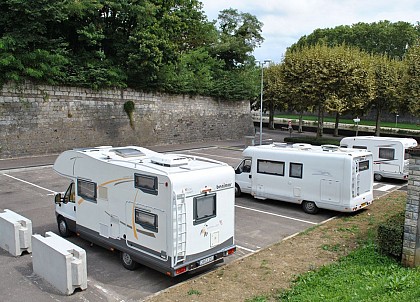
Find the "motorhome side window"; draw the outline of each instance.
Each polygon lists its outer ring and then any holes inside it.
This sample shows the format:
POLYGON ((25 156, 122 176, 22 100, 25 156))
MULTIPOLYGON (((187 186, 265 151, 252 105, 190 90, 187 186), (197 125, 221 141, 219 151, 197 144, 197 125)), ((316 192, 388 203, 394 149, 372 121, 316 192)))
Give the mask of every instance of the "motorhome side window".
POLYGON ((367 146, 355 145, 352 147, 355 149, 362 149, 366 150, 367 148, 367 146))
POLYGON ((158 232, 158 216, 155 214, 145 211, 136 208, 135 211, 135 223, 140 225, 144 228, 148 230, 150 230, 154 232, 158 232))
POLYGON ((391 148, 379 148, 379 158, 392 160, 395 159, 395 150, 391 148))
POLYGON ((283 162, 267 160, 263 160, 259 159, 257 162, 257 173, 267 174, 279 176, 284 176, 284 171, 285 163, 283 162))
POLYGON ((158 195, 158 180, 156 176, 153 176, 141 174, 135 174, 135 187, 146 193, 152 194, 154 195, 158 195))
POLYGON ((78 196, 79 196, 88 201, 96 203, 97 201, 97 187, 96 183, 89 181, 78 179, 77 182, 77 188, 78 196))
POLYGON ((302 178, 303 174, 303 164, 301 163, 290 163, 290 167, 289 176, 295 178, 302 178))
POLYGON ((208 220, 214 217, 216 217, 216 194, 206 194, 208 195, 198 196, 200 197, 195 197, 193 203, 193 211, 194 215, 193 220, 193 224, 195 225, 206 222, 208 220))

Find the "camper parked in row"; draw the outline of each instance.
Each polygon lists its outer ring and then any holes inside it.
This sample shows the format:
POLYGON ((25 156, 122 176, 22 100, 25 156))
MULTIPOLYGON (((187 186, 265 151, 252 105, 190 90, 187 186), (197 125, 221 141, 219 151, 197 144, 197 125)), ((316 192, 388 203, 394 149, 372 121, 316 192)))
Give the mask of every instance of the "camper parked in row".
POLYGON ((336 146, 314 146, 307 144, 298 144, 290 145, 279 143, 269 145, 253 146, 246 148, 243 152, 243 160, 236 169, 236 194, 248 193, 258 199, 272 199, 301 204, 305 212, 312 214, 317 213, 319 208, 328 209, 343 212, 351 212, 359 210, 372 203, 373 195, 372 154, 364 150, 343 150, 336 146))
POLYGON ((377 181, 381 181, 384 177, 404 180, 408 180, 409 166, 409 155, 407 151, 410 148, 417 147, 417 141, 412 138, 379 137, 376 136, 358 136, 354 137, 347 137, 342 139, 340 143, 340 147, 362 149, 372 152, 374 164, 373 162, 374 179, 377 181))
POLYGON ((114 148, 108 147, 69 150, 62 153, 54 163, 54 170, 59 174, 72 180, 65 194, 56 194, 56 214, 59 232, 64 238, 73 232, 96 244, 120 252, 123 267, 131 270, 135 269, 139 263, 153 268, 170 276, 174 276, 199 269, 222 262, 225 257, 235 252, 234 235, 234 169, 225 163, 204 158, 175 154, 162 154, 143 148, 134 146, 114 148))

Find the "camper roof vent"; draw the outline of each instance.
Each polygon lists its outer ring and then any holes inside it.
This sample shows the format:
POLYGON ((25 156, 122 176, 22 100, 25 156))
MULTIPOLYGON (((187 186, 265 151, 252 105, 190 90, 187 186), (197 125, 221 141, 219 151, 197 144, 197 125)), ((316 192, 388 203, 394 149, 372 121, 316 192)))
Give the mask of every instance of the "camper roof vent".
POLYGON ((136 157, 141 157, 146 155, 138 149, 130 148, 122 148, 120 149, 115 149, 111 151, 113 151, 118 155, 125 158, 136 157))
POLYGON ((339 146, 333 145, 323 145, 321 146, 323 151, 326 151, 331 152, 339 150, 339 146))
POLYGON ((293 148, 295 148, 301 150, 309 150, 313 147, 312 146, 311 144, 303 143, 295 143, 294 145, 293 143, 293 148))
POLYGON ((163 154, 159 156, 155 156, 151 158, 151 162, 162 166, 169 167, 175 167, 188 164, 188 158, 177 155, 169 154, 163 154))

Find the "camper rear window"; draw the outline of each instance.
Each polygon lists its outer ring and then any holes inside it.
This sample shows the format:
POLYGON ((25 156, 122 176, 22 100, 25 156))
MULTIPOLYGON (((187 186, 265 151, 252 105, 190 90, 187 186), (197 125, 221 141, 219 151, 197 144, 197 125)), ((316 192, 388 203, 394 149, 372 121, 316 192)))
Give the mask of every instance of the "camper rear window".
POLYGON ((367 146, 355 145, 352 147, 355 149, 362 149, 366 150, 367 148, 367 146))
POLYGON ((158 216, 155 214, 138 209, 135 209, 135 223, 140 225, 144 228, 148 230, 150 230, 154 232, 158 232, 158 216))
POLYGON ((258 160, 257 163, 257 171, 258 173, 274 175, 280 176, 284 176, 284 168, 285 164, 284 162, 265 160, 258 160))
POLYGON ((77 182, 77 188, 78 196, 79 196, 88 201, 95 202, 96 204, 97 198, 97 188, 96 183, 89 181, 78 179, 77 182))
POLYGON ((154 195, 158 195, 158 180, 156 176, 145 175, 141 174, 135 174, 135 187, 146 193, 152 194, 154 195))
POLYGON ((379 158, 393 160, 395 155, 395 150, 391 148, 379 148, 379 158))
POLYGON ((193 223, 196 225, 204 222, 216 216, 216 194, 209 194, 202 196, 196 197, 195 196, 193 205, 194 219, 193 223))
POLYGON ((359 164, 359 172, 362 171, 369 170, 369 161, 367 160, 363 161, 360 161, 359 164))

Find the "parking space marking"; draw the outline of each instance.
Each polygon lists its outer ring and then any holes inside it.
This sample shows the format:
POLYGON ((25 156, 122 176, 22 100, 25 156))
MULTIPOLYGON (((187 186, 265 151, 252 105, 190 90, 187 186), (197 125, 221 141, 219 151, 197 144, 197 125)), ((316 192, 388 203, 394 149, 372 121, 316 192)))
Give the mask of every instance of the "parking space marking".
POLYGON ((270 215, 287 219, 301 222, 309 224, 317 225, 318 223, 308 221, 295 218, 278 214, 273 213, 259 210, 251 208, 241 206, 237 205, 234 206, 236 207, 252 211, 265 214, 270 215))
POLYGON ((395 187, 394 185, 384 185, 378 188, 374 188, 374 190, 383 191, 385 192, 395 187))
POLYGON ((216 157, 228 159, 239 160, 243 158, 239 157, 230 157, 218 155, 209 154, 205 153, 191 151, 187 151, 190 152, 188 153, 195 154, 203 156, 212 157, 216 157))
POLYGON ((258 250, 253 250, 242 246, 236 245, 237 248, 247 251, 251 253, 254 253, 260 251, 258 250))
POLYGON ((52 193, 56 193, 56 192, 40 186, 29 182, 18 178, 4 173, 2 175, 6 176, 13 179, 27 184, 38 188, 49 192, 52 193))

